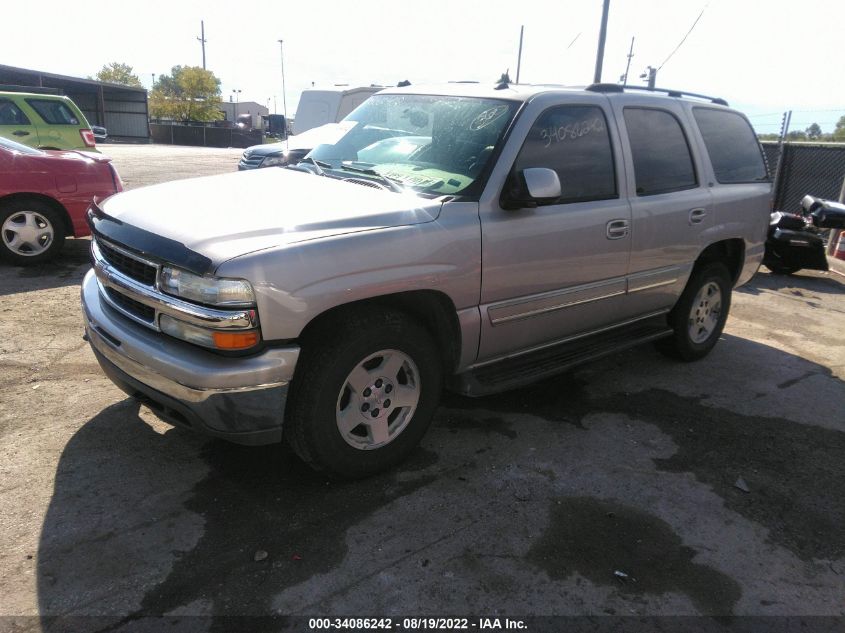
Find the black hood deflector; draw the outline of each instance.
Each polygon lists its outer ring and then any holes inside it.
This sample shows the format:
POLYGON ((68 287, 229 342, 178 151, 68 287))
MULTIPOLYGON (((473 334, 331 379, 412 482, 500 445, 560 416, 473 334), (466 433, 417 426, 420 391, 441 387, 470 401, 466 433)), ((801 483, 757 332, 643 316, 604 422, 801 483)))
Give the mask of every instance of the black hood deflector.
POLYGON ((88 210, 88 222, 92 233, 157 262, 170 264, 198 275, 213 274, 212 260, 188 248, 182 243, 123 222, 105 213, 94 203, 88 210))

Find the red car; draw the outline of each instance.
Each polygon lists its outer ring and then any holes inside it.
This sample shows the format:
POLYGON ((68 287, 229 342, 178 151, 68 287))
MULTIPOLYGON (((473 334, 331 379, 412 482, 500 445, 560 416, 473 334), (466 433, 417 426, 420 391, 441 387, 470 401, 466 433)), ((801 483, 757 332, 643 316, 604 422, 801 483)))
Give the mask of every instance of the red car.
POLYGON ((85 213, 94 198, 104 198, 122 190, 122 183, 109 158, 98 154, 73 151, 40 151, 0 137, 0 245, 0 258, 17 265, 26 265, 40 263, 55 257, 61 249, 66 236, 80 237, 90 235, 85 213))

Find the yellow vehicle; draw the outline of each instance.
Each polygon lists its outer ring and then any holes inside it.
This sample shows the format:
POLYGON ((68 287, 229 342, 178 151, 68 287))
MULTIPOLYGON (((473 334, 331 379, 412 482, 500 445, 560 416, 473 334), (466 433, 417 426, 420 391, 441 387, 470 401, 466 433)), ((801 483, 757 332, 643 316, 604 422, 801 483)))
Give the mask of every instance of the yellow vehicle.
POLYGON ((41 149, 97 151, 94 132, 83 114, 72 100, 66 96, 28 92, 0 91, 0 136, 5 137, 31 147, 41 149))

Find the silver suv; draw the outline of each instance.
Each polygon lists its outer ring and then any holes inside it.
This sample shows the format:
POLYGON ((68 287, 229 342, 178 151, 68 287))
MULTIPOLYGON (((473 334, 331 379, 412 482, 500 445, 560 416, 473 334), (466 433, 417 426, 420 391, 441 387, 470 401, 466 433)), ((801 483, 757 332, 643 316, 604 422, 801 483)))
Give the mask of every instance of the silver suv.
POLYGON ((345 477, 363 476, 390 467, 410 452, 426 432, 444 386, 473 397, 514 388, 628 346, 654 340, 666 353, 685 361, 700 359, 715 346, 728 316, 732 288, 749 280, 761 261, 770 206, 770 184, 760 147, 746 118, 720 100, 679 93, 641 92, 601 83, 581 90, 538 86, 452 84, 387 90, 370 98, 347 118, 352 124, 336 144, 318 146, 298 165, 165 184, 118 194, 91 212, 93 268, 81 287, 87 335, 103 370, 127 393, 142 400, 167 421, 240 443, 259 444, 286 440, 308 464, 345 477))

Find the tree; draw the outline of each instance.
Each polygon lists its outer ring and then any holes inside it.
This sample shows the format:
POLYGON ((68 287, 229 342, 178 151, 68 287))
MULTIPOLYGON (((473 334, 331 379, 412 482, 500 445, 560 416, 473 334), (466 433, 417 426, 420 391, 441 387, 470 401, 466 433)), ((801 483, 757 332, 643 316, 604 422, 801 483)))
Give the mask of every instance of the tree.
POLYGON ((103 68, 96 74, 96 79, 100 81, 134 87, 142 87, 142 83, 134 73, 132 67, 123 63, 113 62, 103 66, 103 68))
POLYGON ((791 141, 807 141, 807 133, 803 131, 799 130, 789 131, 786 137, 786 140, 791 141))
POLYGON ((845 116, 841 116, 836 125, 835 129, 832 135, 834 141, 839 142, 845 142, 845 116))
POLYGON ((155 118, 168 118, 180 121, 212 121, 222 119, 224 114, 220 111, 220 80, 216 78, 212 72, 196 66, 192 67, 174 66, 171 71, 171 75, 161 75, 149 97, 150 114, 155 118))
POLYGON ((809 126, 805 131, 808 139, 812 140, 816 140, 820 139, 822 135, 822 131, 819 125, 815 122, 809 126))

